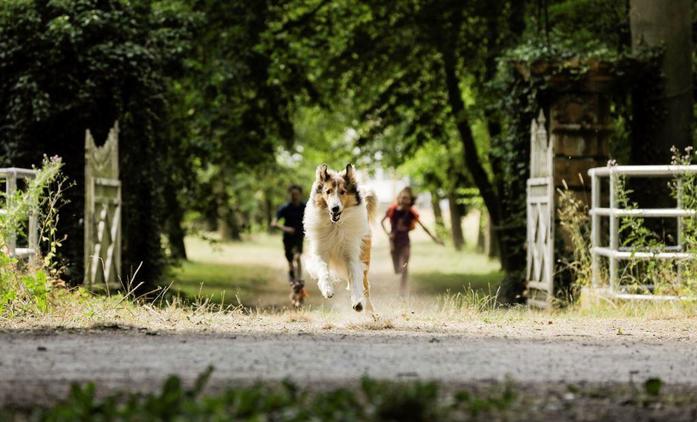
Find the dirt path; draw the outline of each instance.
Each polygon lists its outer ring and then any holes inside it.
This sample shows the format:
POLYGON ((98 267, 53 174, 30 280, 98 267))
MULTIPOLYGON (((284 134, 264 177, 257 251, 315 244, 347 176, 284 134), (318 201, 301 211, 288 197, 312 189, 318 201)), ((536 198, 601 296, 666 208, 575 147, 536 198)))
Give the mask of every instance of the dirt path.
MULTIPOLYGON (((185 240, 190 261, 175 272, 173 288, 177 290, 185 290, 189 296, 208 298, 225 293, 226 304, 241 303, 250 308, 280 308, 289 306, 288 292, 287 269, 279 236, 257 235, 244 242, 229 242, 212 244, 199 238, 191 237, 185 240)), ((498 263, 470 250, 457 252, 450 247, 442 247, 435 244, 421 230, 413 233, 413 246, 410 267, 411 279, 409 287, 413 298, 431 301, 446 292, 462 292, 471 288, 484 292, 495 291, 501 276, 498 263)), ((396 296, 399 290, 399 276, 393 273, 387 238, 378 227, 374 227, 374 240, 370 272, 371 288, 374 297, 389 298, 396 296)), ((306 286, 310 295, 306 302, 310 306, 332 306, 340 301, 328 302, 323 300, 314 281, 305 273, 306 286)), ((344 286, 337 286, 340 291, 344 286)))
POLYGON ((547 339, 490 337, 473 335, 389 333, 359 334, 298 332, 282 334, 247 333, 209 334, 169 334, 130 330, 113 332, 63 333, 12 332, 0 333, 0 402, 21 404, 50 401, 64 397, 71 382, 97 381, 98 392, 104 393, 114 389, 155 390, 166 375, 177 374, 189 381, 211 364, 215 367, 212 385, 222 386, 231 382, 248 382, 289 378, 302 384, 335 383, 357 380, 364 375, 388 379, 437 379, 447 383, 465 383, 483 380, 502 380, 508 378, 523 383, 627 382, 659 377, 667 383, 697 384, 697 348, 694 339, 679 341, 647 342, 641 339, 547 339))

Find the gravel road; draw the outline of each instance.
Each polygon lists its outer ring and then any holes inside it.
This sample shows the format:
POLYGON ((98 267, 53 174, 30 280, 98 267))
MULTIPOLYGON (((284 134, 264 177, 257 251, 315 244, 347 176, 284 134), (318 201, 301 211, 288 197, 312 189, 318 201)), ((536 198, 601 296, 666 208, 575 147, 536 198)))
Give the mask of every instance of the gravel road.
POLYGON ((235 382, 248 382, 289 378, 301 384, 337 383, 356 380, 364 375, 387 379, 436 379, 453 384, 509 378, 522 383, 628 382, 658 376, 668 383, 697 385, 697 349, 693 341, 646 342, 629 339, 546 339, 491 337, 456 334, 373 333, 369 334, 313 333, 176 334, 145 332, 134 330, 115 330, 71 333, 11 332, 0 333, 0 402, 21 404, 50 401, 64 397, 70 383, 96 381, 100 393, 121 389, 149 391, 159 388, 160 382, 166 375, 175 374, 190 382, 209 365, 215 366, 212 385, 223 386, 235 382))

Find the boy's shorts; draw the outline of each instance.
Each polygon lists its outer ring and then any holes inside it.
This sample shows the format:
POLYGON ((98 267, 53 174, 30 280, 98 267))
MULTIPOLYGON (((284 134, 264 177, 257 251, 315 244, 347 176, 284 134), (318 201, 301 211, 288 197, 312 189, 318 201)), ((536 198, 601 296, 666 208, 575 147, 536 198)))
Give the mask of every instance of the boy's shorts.
POLYGON ((302 254, 303 250, 303 246, 304 236, 284 236, 283 241, 284 246, 285 256, 288 262, 292 262, 296 254, 302 254))

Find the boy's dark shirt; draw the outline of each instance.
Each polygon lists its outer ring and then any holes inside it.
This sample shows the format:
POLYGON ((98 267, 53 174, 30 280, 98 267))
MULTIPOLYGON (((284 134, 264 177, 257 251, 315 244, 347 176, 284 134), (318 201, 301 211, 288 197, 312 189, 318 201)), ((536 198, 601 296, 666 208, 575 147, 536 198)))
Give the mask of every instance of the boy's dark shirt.
POLYGON ((280 207, 276 215, 277 220, 284 219, 284 226, 295 228, 295 233, 291 234, 283 231, 283 238, 298 237, 304 237, 303 220, 305 207, 305 203, 301 202, 297 205, 293 205, 292 201, 280 207))

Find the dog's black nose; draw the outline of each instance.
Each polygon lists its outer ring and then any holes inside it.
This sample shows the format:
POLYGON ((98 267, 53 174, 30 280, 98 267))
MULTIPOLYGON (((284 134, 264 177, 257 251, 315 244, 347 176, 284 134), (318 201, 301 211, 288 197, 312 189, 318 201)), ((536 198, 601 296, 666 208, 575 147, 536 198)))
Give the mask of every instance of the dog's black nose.
POLYGON ((337 213, 340 211, 340 207, 338 206, 333 206, 335 207, 331 208, 332 213, 336 214, 337 213))

